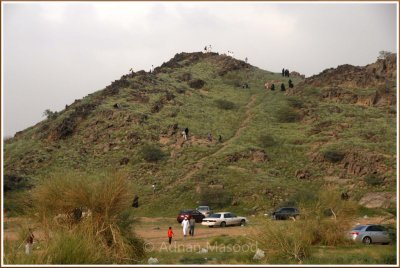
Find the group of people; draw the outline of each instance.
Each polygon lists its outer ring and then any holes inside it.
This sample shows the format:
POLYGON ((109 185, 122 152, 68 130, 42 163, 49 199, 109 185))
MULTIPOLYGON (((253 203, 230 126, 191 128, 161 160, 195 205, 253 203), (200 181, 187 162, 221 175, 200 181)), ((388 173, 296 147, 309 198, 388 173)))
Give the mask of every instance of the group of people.
MULTIPOLYGON (((184 238, 189 235, 190 236, 194 236, 195 224, 196 223, 194 218, 192 217, 191 216, 189 220, 187 217, 185 217, 181 224, 183 228, 183 234, 184 238)), ((174 235, 174 233, 171 226, 170 226, 167 233, 168 239, 170 245, 172 243, 172 239, 174 235)))
MULTIPOLYGON (((210 133, 208 133, 207 138, 208 141, 212 142, 213 140, 212 134, 210 133)), ((219 135, 218 140, 219 143, 222 143, 222 137, 223 136, 219 135)))
POLYGON ((212 46, 210 45, 207 46, 207 44, 204 48, 204 53, 208 53, 212 52, 212 46))
POLYGON ((182 129, 182 133, 181 131, 183 137, 185 141, 188 139, 189 130, 187 127, 183 130, 182 129))
POLYGON ((282 70, 282 76, 285 77, 289 77, 290 75, 289 70, 284 68, 282 70))
MULTIPOLYGON (((274 91, 275 89, 275 85, 274 83, 270 84, 271 83, 267 82, 264 85, 265 89, 271 89, 269 90, 274 91)), ((281 83, 280 88, 281 91, 285 91, 286 89, 286 87, 284 83, 281 83)), ((294 86, 293 82, 289 79, 288 84, 289 88, 293 88, 294 86)))

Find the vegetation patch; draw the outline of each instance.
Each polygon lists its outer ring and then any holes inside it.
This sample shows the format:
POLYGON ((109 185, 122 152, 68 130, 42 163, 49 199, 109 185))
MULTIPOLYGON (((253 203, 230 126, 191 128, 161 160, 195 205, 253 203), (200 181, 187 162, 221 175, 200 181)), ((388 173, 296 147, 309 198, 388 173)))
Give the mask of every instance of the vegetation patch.
POLYGON ((378 186, 384 184, 384 179, 380 176, 377 174, 368 174, 364 179, 365 182, 369 185, 374 186, 378 186))
POLYGON ((219 99, 215 101, 216 104, 218 108, 225 110, 232 110, 236 108, 234 107, 236 107, 234 103, 230 101, 221 99, 219 99))
POLYGON ((144 160, 145 160, 148 162, 156 162, 164 158, 165 156, 165 155, 161 149, 156 145, 152 144, 145 144, 141 149, 141 154, 144 160))
POLYGON ((324 159, 332 163, 336 163, 341 161, 344 157, 346 155, 342 152, 332 149, 330 150, 328 150, 323 153, 324 159))
POLYGON ((279 123, 291 123, 296 122, 300 120, 300 116, 298 112, 293 108, 289 106, 284 106, 275 111, 275 117, 279 123))
POLYGON ((264 148, 271 147, 277 144, 276 140, 270 135, 263 135, 259 137, 259 141, 260 145, 264 148))

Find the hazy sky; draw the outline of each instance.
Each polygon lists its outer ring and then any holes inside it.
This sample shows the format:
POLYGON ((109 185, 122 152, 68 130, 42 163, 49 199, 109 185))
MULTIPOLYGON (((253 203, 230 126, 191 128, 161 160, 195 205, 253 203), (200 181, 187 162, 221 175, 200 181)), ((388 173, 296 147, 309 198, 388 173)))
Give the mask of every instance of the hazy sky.
POLYGON ((74 101, 103 88, 113 80, 118 79, 132 68, 136 71, 143 69, 148 71, 152 64, 157 67, 180 52, 201 51, 205 45, 211 44, 214 51, 221 53, 231 50, 239 60, 248 57, 251 64, 270 71, 279 72, 284 67, 310 76, 326 69, 343 64, 364 65, 374 62, 381 50, 396 52, 397 44, 397 7, 396 3, 285 3, 251 2, 100 2, 62 3, 53 2, 23 3, 12 3, 2 2, 2 88, 4 136, 10 136, 44 119, 43 110, 58 111, 74 101))

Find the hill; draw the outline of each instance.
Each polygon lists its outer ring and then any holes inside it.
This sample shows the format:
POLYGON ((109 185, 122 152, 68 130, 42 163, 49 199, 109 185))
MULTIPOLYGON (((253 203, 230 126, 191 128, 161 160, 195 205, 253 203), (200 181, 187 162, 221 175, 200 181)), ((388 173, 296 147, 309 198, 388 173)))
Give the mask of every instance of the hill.
POLYGON ((253 66, 245 62, 223 55, 199 52, 177 54, 152 72, 139 71, 126 74, 106 87, 68 105, 61 112, 49 112, 47 119, 19 133, 4 143, 4 171, 7 190, 5 201, 7 210, 18 211, 18 203, 26 188, 34 186, 37 181, 55 174, 62 177, 74 172, 82 172, 94 175, 116 170, 125 171, 136 190, 140 198, 140 206, 136 211, 136 215, 175 215, 177 210, 207 203, 217 209, 230 209, 245 214, 262 213, 278 205, 290 204, 311 196, 316 191, 334 186, 339 192, 348 192, 351 198, 370 208, 383 208, 386 213, 393 213, 396 183, 396 90, 391 85, 395 83, 396 55, 364 67, 340 66, 304 80, 298 77, 289 78, 253 66), (287 85, 290 78, 295 88, 280 92, 280 83, 287 85), (264 84, 273 80, 277 90, 265 90, 264 84), (186 142, 180 133, 185 128, 189 128, 189 137, 186 142), (156 182, 156 193, 152 192, 152 184, 156 182), (214 138, 208 141, 208 133, 214 138))

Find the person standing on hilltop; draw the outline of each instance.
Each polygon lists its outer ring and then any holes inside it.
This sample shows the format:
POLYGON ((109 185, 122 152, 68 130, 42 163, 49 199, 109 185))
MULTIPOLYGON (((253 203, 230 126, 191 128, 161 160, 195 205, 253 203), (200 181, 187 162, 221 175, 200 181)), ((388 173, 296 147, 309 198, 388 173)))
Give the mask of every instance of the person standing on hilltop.
POLYGON ((285 69, 283 67, 282 72, 282 77, 286 76, 285 75, 285 69))
POLYGON ((246 56, 245 61, 246 64, 248 62, 248 58, 246 56))

